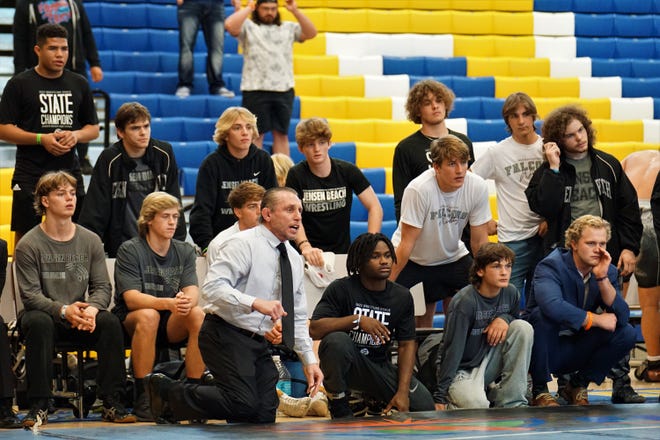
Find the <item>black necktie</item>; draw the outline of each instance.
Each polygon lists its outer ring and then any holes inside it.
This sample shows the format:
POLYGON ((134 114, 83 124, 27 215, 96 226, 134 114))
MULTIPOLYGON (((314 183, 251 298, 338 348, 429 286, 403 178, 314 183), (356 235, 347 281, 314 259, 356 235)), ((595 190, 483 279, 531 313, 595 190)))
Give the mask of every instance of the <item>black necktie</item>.
POLYGON ((283 344, 288 348, 293 349, 294 343, 294 308, 293 287, 291 266, 287 254, 285 243, 280 243, 277 247, 280 253, 280 265, 282 305, 287 314, 286 316, 282 317, 282 330, 283 344))

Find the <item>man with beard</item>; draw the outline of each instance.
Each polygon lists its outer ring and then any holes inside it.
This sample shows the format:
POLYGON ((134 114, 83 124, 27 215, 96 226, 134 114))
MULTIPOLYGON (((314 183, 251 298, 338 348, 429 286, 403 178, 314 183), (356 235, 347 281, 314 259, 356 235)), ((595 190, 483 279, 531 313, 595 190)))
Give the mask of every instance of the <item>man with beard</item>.
POLYGON ((293 58, 293 42, 303 42, 316 36, 317 31, 313 23, 298 9, 295 0, 285 0, 285 8, 293 14, 298 22, 281 22, 277 0, 249 0, 246 7, 242 9, 240 0, 232 0, 236 12, 226 19, 225 26, 230 35, 238 38, 243 50, 244 62, 241 82, 242 106, 248 109, 257 116, 259 137, 255 142, 259 147, 263 147, 264 133, 271 131, 273 138, 272 152, 289 154, 288 132, 293 106, 294 93, 293 58), (247 20, 251 13, 253 19, 247 20))

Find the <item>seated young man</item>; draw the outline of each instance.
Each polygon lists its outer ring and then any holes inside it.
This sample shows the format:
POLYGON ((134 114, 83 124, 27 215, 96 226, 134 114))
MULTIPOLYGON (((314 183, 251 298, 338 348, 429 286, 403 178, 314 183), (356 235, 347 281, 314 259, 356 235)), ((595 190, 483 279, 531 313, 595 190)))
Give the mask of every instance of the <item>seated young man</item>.
POLYGON ((19 290, 25 308, 19 319, 20 330, 25 339, 26 355, 27 396, 30 402, 30 410, 21 423, 25 428, 48 422, 48 401, 51 396, 54 345, 57 340, 73 341, 91 345, 98 352, 99 364, 97 371, 98 394, 103 400, 103 420, 119 423, 136 422, 136 417, 126 411, 121 402, 126 377, 122 327, 116 316, 106 310, 110 303, 111 289, 102 242, 97 235, 72 221, 76 206, 76 179, 64 171, 44 173, 35 186, 34 204, 37 214, 46 216, 43 222, 30 230, 19 242, 14 254, 19 290))
POLYGON ((349 390, 361 391, 364 395, 386 404, 383 412, 387 414, 393 407, 402 412, 413 411, 429 411, 435 409, 430 391, 412 375, 415 362, 416 340, 413 299, 408 289, 388 280, 395 257, 394 247, 389 239, 381 233, 364 233, 357 237, 349 248, 346 265, 349 276, 333 281, 326 289, 313 314, 310 325, 310 334, 314 340, 321 340, 319 351, 320 365, 325 377, 325 383, 332 419, 354 417, 348 401, 349 390), (398 340, 398 366, 394 366, 388 356, 392 339, 398 340))
POLYGON ((598 216, 584 215, 572 222, 565 234, 566 249, 559 248, 554 250, 537 265, 533 281, 533 288, 528 307, 526 318, 534 328, 534 340, 530 369, 532 380, 533 406, 558 406, 558 402, 548 391, 547 382, 551 380, 550 374, 574 373, 560 395, 570 404, 589 405, 587 387, 590 382, 601 383, 609 371, 635 344, 635 331, 629 323, 629 309, 620 292, 618 282, 618 272, 606 247, 611 234, 609 223, 598 216))
POLYGON ((152 420, 148 397, 144 392, 144 377, 152 371, 156 356, 156 347, 159 342, 177 343, 188 339, 185 360, 186 374, 189 381, 198 382, 205 369, 198 345, 198 334, 204 318, 204 313, 198 305, 198 293, 196 270, 196 253, 191 245, 173 238, 179 221, 181 207, 177 198, 164 192, 154 192, 144 199, 138 220, 139 236, 123 243, 118 250, 115 267, 116 305, 113 310, 122 322, 131 339, 131 352, 136 394, 134 412, 140 420, 147 421, 152 420))
POLYGON ((486 243, 477 251, 470 272, 471 284, 462 289, 453 297, 448 310, 443 340, 438 351, 437 366, 437 386, 433 395, 437 410, 452 409, 483 408, 496 407, 517 407, 526 406, 527 374, 530 361, 533 338, 533 328, 526 321, 518 319, 520 295, 515 286, 509 284, 515 254, 507 246, 497 243, 486 243))

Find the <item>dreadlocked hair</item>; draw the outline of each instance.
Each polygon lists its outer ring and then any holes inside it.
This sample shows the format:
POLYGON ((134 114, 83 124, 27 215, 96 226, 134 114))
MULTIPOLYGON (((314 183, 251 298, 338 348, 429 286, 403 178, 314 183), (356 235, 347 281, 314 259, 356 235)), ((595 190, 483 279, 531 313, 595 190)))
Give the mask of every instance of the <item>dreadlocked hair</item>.
POLYGON ((346 265, 347 273, 350 275, 354 275, 359 273, 361 267, 367 263, 371 256, 378 242, 382 241, 387 245, 392 256, 393 263, 396 263, 396 257, 394 247, 392 243, 388 237, 381 233, 369 233, 368 232, 360 235, 352 242, 349 248, 347 256, 346 265))

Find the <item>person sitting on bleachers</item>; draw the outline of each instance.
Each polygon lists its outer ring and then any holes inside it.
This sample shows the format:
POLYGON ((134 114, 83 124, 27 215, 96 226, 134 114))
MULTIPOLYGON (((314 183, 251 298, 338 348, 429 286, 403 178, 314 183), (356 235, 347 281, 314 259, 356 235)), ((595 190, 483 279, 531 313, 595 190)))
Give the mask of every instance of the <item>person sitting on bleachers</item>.
POLYGON ((468 284, 470 267, 473 261, 460 235, 469 222, 471 248, 474 254, 488 239, 488 224, 492 218, 489 205, 487 184, 481 177, 468 171, 469 149, 461 139, 451 134, 431 141, 430 158, 434 167, 425 171, 411 182, 404 192, 401 207, 401 219, 392 239, 396 247, 397 261, 392 272, 390 279, 409 288, 423 282, 426 313, 417 319, 417 327, 432 328, 437 300, 443 300, 443 309, 446 310, 453 295, 468 284))
POLYGON ((126 378, 122 326, 116 316, 105 309, 110 305, 111 289, 102 243, 97 235, 72 221, 76 206, 76 179, 65 171, 44 173, 35 186, 34 205, 37 214, 46 216, 44 221, 30 230, 17 245, 15 252, 16 275, 21 297, 25 308, 19 319, 20 331, 24 338, 26 349, 27 396, 30 402, 30 410, 21 423, 28 428, 48 422, 48 401, 50 397, 53 374, 53 357, 55 342, 61 340, 91 345, 98 353, 99 362, 96 381, 99 397, 103 399, 103 420, 118 423, 136 422, 136 417, 126 411, 121 402, 126 378))
POLYGON ((179 343, 187 339, 185 362, 187 381, 198 384, 205 368, 198 345, 198 336, 205 314, 198 305, 199 293, 197 283, 195 250, 191 245, 173 238, 181 213, 180 201, 175 197, 163 192, 154 192, 145 198, 137 221, 139 236, 123 243, 118 250, 115 266, 115 306, 112 313, 118 316, 131 339, 131 354, 135 384, 136 398, 133 411, 142 422, 152 420, 148 397, 144 390, 144 377, 151 372, 156 358, 156 346, 165 343, 179 343))
POLYGON ((368 211, 368 232, 380 232, 383 215, 383 210, 372 186, 358 167, 351 163, 329 156, 332 133, 326 120, 319 118, 310 118, 299 122, 296 128, 296 139, 299 149, 307 159, 290 168, 285 185, 296 190, 303 203, 303 222, 296 237, 296 244, 307 262, 318 267, 323 267, 323 251, 347 253, 350 243, 350 215, 354 192, 368 211))
POLYGON ((276 187, 277 183, 273 163, 268 153, 253 144, 258 135, 255 116, 247 109, 240 107, 229 107, 222 114, 216 123, 213 139, 218 145, 217 149, 206 157, 200 166, 196 186, 196 196, 190 215, 190 234, 193 240, 205 253, 210 242, 221 231, 231 226, 235 222, 234 213, 227 201, 230 191, 242 182, 248 181, 256 183, 267 189, 276 187))
MULTIPOLYGON (((636 191, 624 172, 620 163, 613 155, 595 148, 595 129, 585 110, 575 105, 567 105, 554 110, 546 116, 542 129, 545 160, 535 171, 525 192, 531 209, 547 221, 548 229, 544 237, 544 250, 545 254, 562 245, 565 231, 573 220, 587 214, 599 216, 611 223, 611 238, 608 243, 609 252, 625 283, 635 270, 636 256, 639 252, 643 229, 636 191)), ((631 388, 629 354, 609 373, 613 381, 612 403, 642 403, 646 399, 631 388)), ((564 384, 560 377, 558 384, 561 396, 564 384)))
MULTIPOLYGON (((151 116, 149 110, 138 102, 127 102, 120 106, 114 120, 119 141, 102 151, 96 163, 88 189, 88 195, 83 204, 79 220, 80 224, 97 233, 102 240, 108 257, 114 258, 120 245, 125 241, 138 235, 137 219, 144 199, 147 195, 155 191, 164 191, 181 200, 178 176, 179 171, 170 143, 151 138, 151 116)), ((174 238, 185 241, 187 233, 184 216, 180 216, 174 238)))

